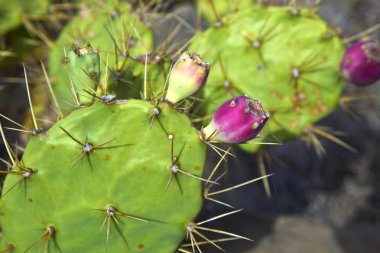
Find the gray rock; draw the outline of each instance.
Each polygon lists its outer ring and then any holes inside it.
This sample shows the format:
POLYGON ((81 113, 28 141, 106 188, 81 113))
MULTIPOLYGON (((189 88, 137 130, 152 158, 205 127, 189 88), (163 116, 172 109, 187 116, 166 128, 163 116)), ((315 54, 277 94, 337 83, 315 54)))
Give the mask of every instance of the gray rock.
POLYGON ((320 253, 342 253, 344 252, 339 243, 335 238, 335 231, 325 224, 305 218, 295 217, 281 217, 276 220, 273 228, 273 232, 256 243, 254 248, 244 253, 320 253))

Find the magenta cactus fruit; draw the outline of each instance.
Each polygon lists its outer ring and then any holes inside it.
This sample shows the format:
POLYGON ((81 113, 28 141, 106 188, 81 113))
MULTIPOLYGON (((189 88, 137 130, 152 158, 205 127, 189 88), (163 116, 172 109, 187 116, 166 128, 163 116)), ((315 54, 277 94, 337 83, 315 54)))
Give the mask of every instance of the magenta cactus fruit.
POLYGON ((206 127, 202 129, 202 137, 207 141, 227 143, 243 143, 256 137, 260 132, 269 118, 269 114, 265 112, 259 100, 254 100, 246 96, 242 96, 228 100, 223 103, 216 111, 210 124, 206 127))
POLYGON ((210 64, 203 61, 198 54, 192 53, 185 51, 179 58, 174 65, 169 78, 169 83, 168 90, 166 96, 166 100, 174 104, 180 101, 193 94, 201 88, 206 82, 209 72, 210 68, 210 64))
POLYGON ((353 44, 347 49, 343 57, 340 68, 341 74, 343 78, 352 83, 359 86, 364 86, 369 85, 375 82, 380 79, 380 43, 377 41, 368 40, 370 41, 360 41, 353 44))

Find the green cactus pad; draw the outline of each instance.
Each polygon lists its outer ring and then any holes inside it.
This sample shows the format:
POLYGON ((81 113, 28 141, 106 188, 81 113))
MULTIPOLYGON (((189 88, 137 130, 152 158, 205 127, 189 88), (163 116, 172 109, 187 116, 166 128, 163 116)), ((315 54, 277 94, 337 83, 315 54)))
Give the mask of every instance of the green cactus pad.
POLYGON ((197 0, 197 4, 203 18, 204 18, 209 22, 213 24, 218 26, 218 21, 222 21, 223 16, 242 10, 254 4, 252 0, 197 0))
POLYGON ((100 60, 98 51, 94 50, 89 44, 87 47, 81 48, 72 48, 65 59, 65 63, 70 76, 72 77, 71 80, 73 87, 79 94, 75 94, 78 98, 80 104, 91 104, 93 101, 93 97, 87 95, 86 93, 84 97, 82 90, 84 89, 87 90, 96 90, 99 82, 100 76, 100 60))
MULTIPOLYGON (((101 60, 100 77, 100 86, 104 92, 109 93, 114 92, 122 98, 140 98, 139 86, 142 82, 144 74, 144 61, 136 61, 131 59, 132 56, 140 56, 153 51, 153 34, 140 20, 138 16, 133 12, 129 3, 118 1, 107 1, 91 5, 91 7, 83 7, 81 11, 69 22, 61 32, 59 37, 54 46, 49 53, 49 64, 50 68, 49 72, 57 98, 63 110, 70 111, 74 107, 62 101, 72 101, 69 73, 64 68, 65 49, 67 54, 74 43, 78 47, 83 47, 90 43, 95 50, 99 50, 101 60), (107 74, 107 80, 104 78, 107 74)), ((147 67, 148 79, 151 83, 157 80, 154 78, 160 78, 160 83, 164 83, 165 76, 157 64, 152 64, 147 67)))
MULTIPOLYGON (((330 113, 338 104, 343 84, 339 76, 339 65, 344 49, 344 45, 342 41, 330 27, 311 9, 297 9, 286 7, 269 7, 254 6, 234 14, 224 17, 222 27, 211 27, 194 38, 190 49, 208 57, 213 66, 213 70, 210 74, 204 93, 207 103, 207 112, 211 115, 222 102, 232 97, 246 94, 255 99, 261 100, 264 109, 270 113, 271 117, 263 131, 263 135, 267 137, 264 141, 271 142, 284 141, 302 134, 308 126, 330 113)), ((254 152, 260 145, 247 144, 242 147, 254 152)))
MULTIPOLYGON (((202 175, 205 158, 205 144, 201 142, 197 132, 186 115, 180 113, 163 102, 159 106, 161 112, 151 125, 150 119, 154 106, 152 102, 136 100, 127 100, 108 104, 95 102, 92 106, 76 110, 58 122, 43 135, 32 136, 25 150, 22 160, 23 165, 34 170, 30 178, 24 180, 0 200, 1 225, 4 235, 1 241, 0 250, 10 244, 14 245, 14 253, 23 252, 35 242, 28 252, 43 252, 48 241, 49 252, 106 252, 107 232, 109 230, 108 252, 138 252, 161 253, 174 252, 186 235, 186 224, 194 219, 202 204, 201 181, 181 173, 177 174, 178 183, 174 178, 166 190, 167 183, 171 174, 172 156, 178 157, 180 169, 198 177, 202 175), (112 218, 106 219, 106 208, 111 206, 115 207, 117 223, 112 218), (82 153, 83 143, 90 143, 94 148, 91 153, 82 153), (53 225, 56 232, 49 237, 46 228, 53 225), (148 222, 126 217, 131 214, 148 222), (172 142, 167 135, 173 135, 174 149, 172 153, 172 142)), ((6 177, 3 193, 12 187, 22 176, 17 174, 10 174, 6 177)))

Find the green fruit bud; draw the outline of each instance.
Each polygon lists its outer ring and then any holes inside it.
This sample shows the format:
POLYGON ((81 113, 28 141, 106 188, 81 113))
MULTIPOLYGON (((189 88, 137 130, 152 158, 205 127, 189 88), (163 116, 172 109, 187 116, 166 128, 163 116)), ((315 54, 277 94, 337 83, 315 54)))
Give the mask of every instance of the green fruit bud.
POLYGON ((197 54, 186 51, 179 58, 176 62, 170 74, 169 81, 169 85, 166 97, 168 101, 175 104, 176 103, 195 93, 197 91, 205 84, 209 73, 210 68, 210 64, 201 60, 200 56, 197 54))

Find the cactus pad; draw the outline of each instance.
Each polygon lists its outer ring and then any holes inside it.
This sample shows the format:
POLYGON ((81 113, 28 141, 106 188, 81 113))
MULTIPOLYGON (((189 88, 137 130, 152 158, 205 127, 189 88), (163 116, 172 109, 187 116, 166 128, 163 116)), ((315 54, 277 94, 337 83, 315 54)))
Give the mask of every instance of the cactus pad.
MULTIPOLYGON (((79 91, 91 89, 96 90, 99 82, 100 76, 100 62, 99 53, 93 49, 91 45, 86 46, 88 47, 80 48, 73 48, 68 54, 64 61, 67 67, 68 75, 72 76, 71 80, 74 90, 79 91)), ((79 92, 76 95, 80 104, 91 104, 93 99, 92 97, 80 95, 84 92, 79 92)))
POLYGON ((199 9, 204 19, 216 26, 219 26, 222 18, 225 15, 236 12, 240 10, 244 10, 245 8, 250 6, 254 4, 252 0, 216 0, 218 1, 212 0, 197 0, 198 9, 199 9))
MULTIPOLYGON (((272 116, 262 134, 271 142, 279 140, 284 141, 302 134, 306 128, 332 111, 338 104, 343 84, 339 75, 339 65, 344 49, 344 44, 332 28, 316 14, 313 9, 303 8, 298 9, 287 7, 264 7, 255 5, 250 8, 225 16, 220 27, 211 27, 194 38, 190 50, 195 50, 209 59, 213 65, 213 70, 210 74, 209 81, 204 91, 207 102, 207 112, 212 115, 217 106, 228 98, 240 96, 246 94, 262 101, 266 109, 272 116)), ((252 151, 257 150, 258 145, 247 144, 243 147, 252 151)))
MULTIPOLYGON (((85 5, 75 17, 70 20, 70 21, 61 32, 59 37, 49 54, 50 75, 59 101, 72 101, 72 97, 70 89, 70 79, 76 79, 73 75, 65 69, 65 55, 64 48, 66 51, 66 57, 73 44, 77 47, 83 47, 90 43, 94 50, 99 50, 100 57, 102 60, 100 64, 100 87, 104 92, 109 93, 114 92, 124 98, 128 97, 139 98, 140 94, 138 85, 142 83, 144 71, 144 59, 139 61, 133 60, 133 56, 143 56, 153 50, 153 34, 140 20, 138 16, 134 13, 129 3, 114 1, 107 1, 107 3, 100 2, 90 7, 85 5)), ((148 66, 148 80, 153 82, 155 77, 160 78, 160 83, 164 83, 164 75, 161 68, 154 64, 148 66)), ((62 109, 68 111, 74 107, 62 102, 61 105, 62 109)), ((86 95, 82 90, 78 90, 79 95, 86 95)), ((80 68, 86 69, 84 65, 80 68)))
POLYGON ((2 197, 0 204, 1 224, 4 234, 0 248, 14 247, 14 253, 23 252, 30 247, 29 252, 95 252, 105 251, 112 252, 150 252, 161 253, 174 252, 185 236, 187 223, 195 218, 202 204, 201 183, 196 177, 202 175, 205 158, 205 144, 201 142, 197 132, 186 115, 181 113, 164 103, 159 103, 160 115, 151 122, 152 111, 156 106, 149 101, 125 100, 107 104, 96 101, 92 106, 78 109, 59 121, 44 134, 31 137, 21 161, 6 178, 3 193, 15 186, 12 190, 2 197), (173 174, 176 168, 193 176, 182 173, 173 174))

